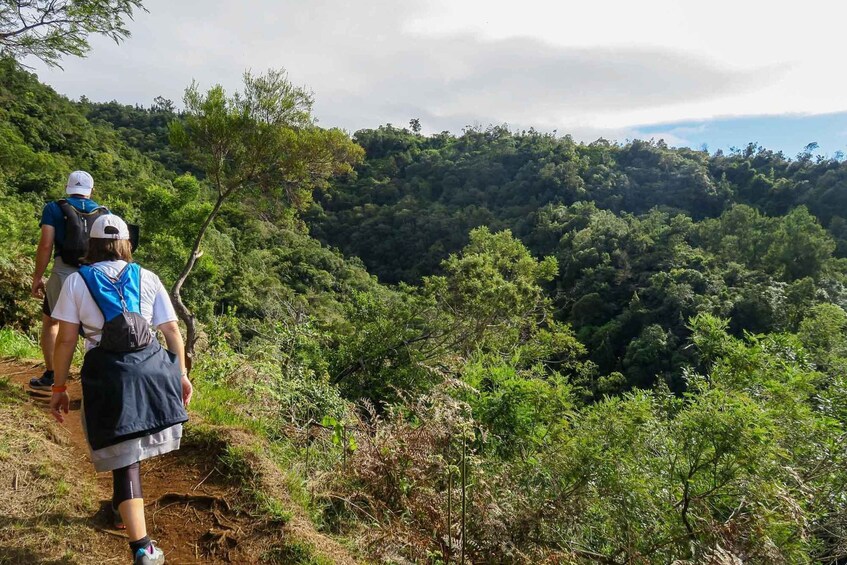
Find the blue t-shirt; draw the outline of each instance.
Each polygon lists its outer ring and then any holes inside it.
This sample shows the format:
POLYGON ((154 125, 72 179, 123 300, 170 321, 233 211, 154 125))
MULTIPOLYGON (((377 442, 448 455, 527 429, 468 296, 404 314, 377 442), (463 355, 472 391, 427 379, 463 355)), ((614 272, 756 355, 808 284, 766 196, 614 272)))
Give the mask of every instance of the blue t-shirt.
MULTIPOLYGON (((40 225, 48 225, 54 227, 55 231, 54 244, 54 256, 59 255, 61 248, 64 243, 65 233, 65 219, 58 202, 53 201, 44 206, 41 219, 40 225)), ((90 199, 74 197, 69 197, 65 199, 75 208, 83 212, 88 213, 100 206, 97 203, 90 199)))

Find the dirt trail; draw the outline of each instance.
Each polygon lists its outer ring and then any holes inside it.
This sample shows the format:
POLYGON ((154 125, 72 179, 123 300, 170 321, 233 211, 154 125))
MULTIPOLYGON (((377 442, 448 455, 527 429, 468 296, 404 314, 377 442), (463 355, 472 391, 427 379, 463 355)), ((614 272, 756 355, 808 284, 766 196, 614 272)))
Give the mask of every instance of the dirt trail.
MULTIPOLYGON (((230 501, 238 498, 237 488, 227 484, 224 476, 217 467, 218 458, 202 446, 184 441, 184 447, 177 452, 142 462, 142 479, 149 536, 164 550, 168 564, 247 563, 258 561, 261 557, 254 549, 237 543, 242 534, 253 528, 247 516, 232 507, 230 501)), ((70 468, 77 471, 77 476, 64 478, 72 486, 95 480, 97 500, 101 510, 88 521, 94 536, 86 548, 84 561, 48 561, 52 563, 113 563, 130 562, 125 534, 112 529, 108 515, 108 505, 111 498, 111 473, 95 473, 89 457, 87 444, 82 430, 80 405, 81 387, 77 378, 69 381, 68 390, 71 400, 71 411, 60 428, 74 460, 70 468)), ((34 391, 27 386, 31 377, 40 375, 43 365, 13 361, 0 361, 0 376, 8 376, 10 381, 25 389, 31 401, 43 409, 45 418, 53 419, 48 413, 49 392, 34 391)))

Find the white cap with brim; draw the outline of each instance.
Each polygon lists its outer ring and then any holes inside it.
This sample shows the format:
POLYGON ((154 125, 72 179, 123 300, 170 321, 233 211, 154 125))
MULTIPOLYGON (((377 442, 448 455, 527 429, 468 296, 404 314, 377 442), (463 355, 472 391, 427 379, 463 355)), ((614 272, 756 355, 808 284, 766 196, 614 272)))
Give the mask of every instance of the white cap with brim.
POLYGON ((67 194, 72 195, 76 194, 84 196, 90 196, 94 185, 93 177, 86 171, 74 171, 69 176, 66 188, 67 194))
POLYGON ((118 216, 113 214, 99 216, 92 225, 89 236, 98 239, 129 240, 130 236, 129 229, 125 221, 118 216))

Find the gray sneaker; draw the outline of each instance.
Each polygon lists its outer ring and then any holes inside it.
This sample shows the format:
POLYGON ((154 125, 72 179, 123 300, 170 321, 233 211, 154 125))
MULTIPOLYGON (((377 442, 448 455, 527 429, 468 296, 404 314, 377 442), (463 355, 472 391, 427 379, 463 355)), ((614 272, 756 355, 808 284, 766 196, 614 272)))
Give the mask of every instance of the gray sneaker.
POLYGON ((165 558, 164 553, 151 542, 150 547, 140 549, 136 552, 133 565, 163 565, 165 562, 165 558))

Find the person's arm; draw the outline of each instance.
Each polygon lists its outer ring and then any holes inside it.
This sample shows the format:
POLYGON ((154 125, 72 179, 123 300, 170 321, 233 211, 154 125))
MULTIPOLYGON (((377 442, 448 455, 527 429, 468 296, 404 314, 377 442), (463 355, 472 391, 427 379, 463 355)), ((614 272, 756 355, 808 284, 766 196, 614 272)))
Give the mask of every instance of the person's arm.
POLYGON ((68 413, 69 405, 69 398, 65 389, 74 352, 79 335, 79 324, 60 321, 53 357, 54 377, 54 391, 50 403, 51 413, 58 422, 63 423, 64 415, 68 413))
POLYGON ((183 398, 184 404, 187 408, 193 394, 193 387, 187 375, 185 360, 185 356, 184 343, 177 321, 170 321, 159 325, 157 329, 162 332, 166 342, 167 349, 177 357, 182 377, 183 398))
POLYGON ((31 293, 33 297, 43 299, 45 290, 44 274, 51 260, 54 245, 55 229, 52 225, 43 224, 41 227, 41 234, 36 253, 36 267, 33 275, 31 293))

